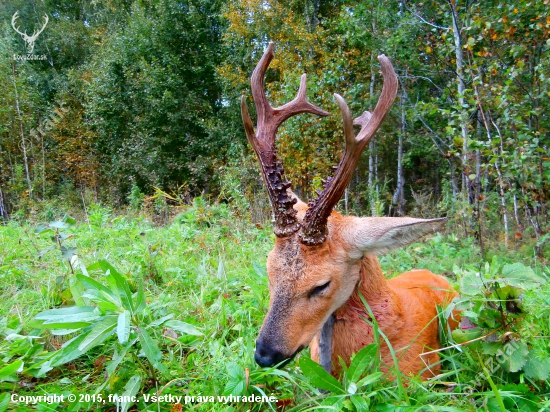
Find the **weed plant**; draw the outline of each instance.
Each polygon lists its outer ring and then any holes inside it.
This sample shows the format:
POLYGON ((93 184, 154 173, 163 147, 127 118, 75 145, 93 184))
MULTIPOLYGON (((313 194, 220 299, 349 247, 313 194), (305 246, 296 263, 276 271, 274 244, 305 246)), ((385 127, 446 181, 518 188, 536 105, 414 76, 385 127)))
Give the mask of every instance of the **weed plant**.
MULTIPOLYGON (((229 206, 197 200, 165 227, 156 227, 143 217, 120 216, 99 205, 90 205, 87 218, 77 222, 68 216, 54 216, 48 223, 24 223, 12 221, 0 227, 0 405, 0 410, 24 410, 23 405, 11 402, 11 395, 65 395, 65 401, 24 406, 32 410, 157 410, 240 411, 253 410, 438 411, 550 411, 549 365, 550 305, 549 271, 533 257, 489 252, 490 262, 483 260, 472 239, 439 234, 379 259, 389 277, 413 268, 425 268, 448 276, 463 293, 454 306, 464 312, 461 333, 451 333, 444 322, 450 311, 441 312, 442 374, 427 383, 393 370, 393 381, 382 374, 377 345, 370 345, 357 354, 338 381, 309 359, 307 349, 284 369, 260 369, 253 360, 255 340, 269 303, 265 259, 274 242, 272 232, 235 216, 229 206), (277 402, 248 402, 251 396, 275 397, 277 402), (67 394, 88 395, 68 403, 67 394)), ((385 335, 373 324, 379 342, 385 335)))

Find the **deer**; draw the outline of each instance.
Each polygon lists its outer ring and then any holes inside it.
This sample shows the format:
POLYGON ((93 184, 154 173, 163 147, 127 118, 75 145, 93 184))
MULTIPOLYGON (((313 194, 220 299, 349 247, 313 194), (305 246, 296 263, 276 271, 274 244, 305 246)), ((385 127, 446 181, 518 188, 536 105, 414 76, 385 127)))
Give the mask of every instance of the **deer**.
MULTIPOLYGON (((323 190, 306 204, 293 192, 291 183, 286 179, 282 163, 278 160, 275 140, 279 126, 290 117, 303 113, 325 116, 331 114, 307 101, 306 73, 302 75, 297 96, 291 101, 275 109, 268 101, 264 84, 265 74, 274 56, 274 45, 271 41, 251 75, 251 91, 257 114, 257 123, 255 131, 248 109, 246 95, 241 96, 241 114, 247 139, 256 154, 273 213, 275 244, 267 258, 269 307, 256 341, 255 360, 260 367, 283 367, 309 344, 311 358, 337 377, 342 370, 339 358, 349 365, 351 357, 362 348, 374 342, 372 322, 363 300, 367 302, 380 330, 386 335, 398 358, 398 369, 405 374, 419 375, 425 380, 440 373, 437 306, 446 306, 457 294, 446 279, 427 270, 413 270, 387 280, 384 276, 376 256, 406 245, 440 228, 447 218, 424 219, 405 217, 359 217, 342 215, 334 210, 350 181, 364 148, 379 128, 394 102, 398 87, 398 78, 389 59, 383 55, 378 56, 384 81, 381 94, 373 112, 366 111, 353 121, 348 105, 339 94, 333 94, 341 112, 345 141, 345 148, 333 176, 323 181, 323 190), (354 126, 359 126, 360 130, 356 136, 354 126)), ((379 351, 384 366, 388 372, 393 363, 389 346, 382 344, 379 351)))
POLYGON ((11 24, 15 31, 22 36, 23 40, 26 42, 27 51, 30 55, 34 49, 35 41, 45 28, 49 21, 48 15, 46 13, 44 16, 44 24, 39 30, 35 30, 31 36, 27 35, 26 33, 19 30, 16 26, 16 21, 19 16, 17 10, 12 17, 11 24))

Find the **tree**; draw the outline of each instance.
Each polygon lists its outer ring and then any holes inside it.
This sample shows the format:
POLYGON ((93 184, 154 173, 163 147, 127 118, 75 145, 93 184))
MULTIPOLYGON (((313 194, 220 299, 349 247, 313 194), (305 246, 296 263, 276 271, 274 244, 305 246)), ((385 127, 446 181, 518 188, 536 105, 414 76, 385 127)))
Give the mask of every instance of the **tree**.
POLYGON ((219 86, 215 77, 216 67, 220 59, 219 45, 223 27, 219 15, 220 2, 214 0, 179 2, 161 0, 156 2, 134 4, 126 27, 120 32, 107 36, 103 49, 93 59, 82 74, 85 79, 86 111, 98 136, 96 149, 102 165, 101 174, 110 178, 121 179, 118 189, 124 196, 132 179, 141 187, 159 186, 174 189, 183 184, 193 193, 199 193, 207 187, 211 179, 213 160, 226 149, 227 142, 210 133, 209 129, 222 104, 219 86))

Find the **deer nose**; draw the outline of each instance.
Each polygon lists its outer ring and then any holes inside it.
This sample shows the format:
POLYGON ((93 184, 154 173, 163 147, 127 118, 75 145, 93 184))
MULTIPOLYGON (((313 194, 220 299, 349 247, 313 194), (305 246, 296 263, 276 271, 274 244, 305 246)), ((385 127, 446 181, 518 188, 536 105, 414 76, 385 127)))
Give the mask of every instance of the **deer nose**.
POLYGON ((271 347, 263 341, 258 339, 256 342, 255 360, 257 364, 263 367, 270 367, 275 365, 283 361, 286 357, 279 351, 271 347))

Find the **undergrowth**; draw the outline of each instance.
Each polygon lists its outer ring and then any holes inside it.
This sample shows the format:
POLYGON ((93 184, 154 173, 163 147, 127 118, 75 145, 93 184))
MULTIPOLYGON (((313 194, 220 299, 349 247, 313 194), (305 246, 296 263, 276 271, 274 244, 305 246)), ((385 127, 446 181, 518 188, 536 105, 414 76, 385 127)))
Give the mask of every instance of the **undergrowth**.
MULTIPOLYGON (((235 217, 226 205, 210 205, 199 198, 165 227, 154 227, 144 216, 118 216, 109 209, 93 204, 86 218, 78 222, 68 216, 51 216, 49 223, 9 222, 0 228, 0 394, 0 410, 22 409, 53 410, 280 410, 411 411, 436 410, 539 411, 550 410, 549 368, 550 304, 549 270, 534 257, 512 252, 500 253, 496 247, 482 259, 472 239, 438 234, 379 259, 384 270, 390 277, 416 267, 447 275, 461 293, 460 299, 441 313, 442 375, 427 382, 394 372, 397 378, 390 381, 382 374, 377 345, 370 345, 357 354, 339 381, 310 360, 306 349, 284 369, 260 369, 253 360, 256 337, 269 303, 265 259, 274 242, 271 229, 253 225, 235 217), (61 401, 49 398, 28 406, 13 400, 11 396, 50 395, 64 395, 61 401), (460 330, 451 332, 444 321, 454 307, 463 313, 460 330), (67 401, 69 393, 77 396, 76 401, 67 401)), ((374 323, 378 339, 385 339, 374 323)))

